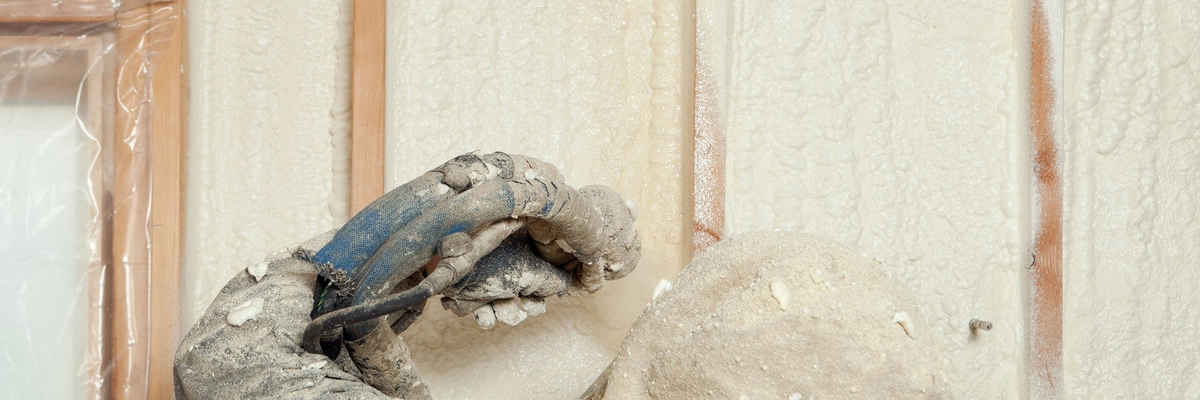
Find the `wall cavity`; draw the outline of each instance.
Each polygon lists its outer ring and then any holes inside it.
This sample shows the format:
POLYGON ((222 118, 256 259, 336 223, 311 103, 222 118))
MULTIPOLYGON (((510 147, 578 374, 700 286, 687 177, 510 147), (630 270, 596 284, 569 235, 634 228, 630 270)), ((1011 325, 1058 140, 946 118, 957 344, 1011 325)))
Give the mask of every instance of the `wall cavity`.
POLYGON ((186 232, 181 324, 190 327, 236 270, 263 259, 268 253, 288 247, 337 225, 346 219, 346 205, 350 14, 349 1, 311 2, 301 7, 281 2, 216 0, 188 2, 190 105, 187 171, 186 232))
POLYGON ((1095 2, 1068 0, 1066 10, 1065 98, 1068 149, 1066 160, 1065 273, 1064 370, 1067 398, 1200 398, 1200 345, 1194 338, 1200 323, 1200 193, 1200 67, 1195 39, 1200 37, 1200 3, 1155 0, 1095 2))
POLYGON ((727 228, 734 234, 772 228, 791 228, 819 234, 850 245, 882 263, 887 272, 918 294, 917 312, 933 325, 919 328, 923 335, 931 335, 948 358, 952 393, 961 398, 1018 397, 1025 335, 1021 293, 1022 277, 1029 263, 1020 223, 1024 192, 1013 180, 1011 153, 1024 151, 1013 137, 1018 128, 1009 85, 1016 55, 1011 33, 1011 11, 1007 4, 992 1, 932 2, 877 1, 859 2, 811 2, 759 1, 711 2, 722 10, 699 8, 702 17, 711 12, 724 18, 725 45, 722 87, 725 98, 720 112, 727 142, 727 228), (993 321, 994 330, 972 338, 967 325, 972 317, 993 321))

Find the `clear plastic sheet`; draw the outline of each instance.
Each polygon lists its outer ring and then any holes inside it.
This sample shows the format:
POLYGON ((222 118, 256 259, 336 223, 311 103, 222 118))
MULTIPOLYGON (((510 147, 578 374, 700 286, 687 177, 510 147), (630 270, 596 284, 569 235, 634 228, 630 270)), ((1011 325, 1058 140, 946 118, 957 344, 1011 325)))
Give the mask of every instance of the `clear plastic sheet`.
POLYGON ((99 0, 0 0, 0 253, 7 254, 0 289, 9 299, 0 310, 4 322, 0 337, 0 398, 92 399, 157 397, 150 383, 162 373, 152 373, 151 339, 175 341, 174 335, 151 328, 150 142, 153 127, 154 65, 161 43, 177 25, 179 14, 173 3, 99 0))

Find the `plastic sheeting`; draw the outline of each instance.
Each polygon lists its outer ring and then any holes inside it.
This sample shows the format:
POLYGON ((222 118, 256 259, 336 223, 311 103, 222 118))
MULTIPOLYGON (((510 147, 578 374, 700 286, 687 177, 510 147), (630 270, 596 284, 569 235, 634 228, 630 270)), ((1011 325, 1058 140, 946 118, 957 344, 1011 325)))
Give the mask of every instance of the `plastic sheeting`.
POLYGON ((5 329, 0 329, 0 398, 145 398, 149 396, 150 366, 150 315, 150 255, 149 236, 150 198, 149 141, 153 103, 152 66, 165 33, 175 28, 179 14, 169 5, 146 6, 146 2, 10 0, 0 3, 0 252, 7 256, 0 291, 11 299, 0 310, 5 329))

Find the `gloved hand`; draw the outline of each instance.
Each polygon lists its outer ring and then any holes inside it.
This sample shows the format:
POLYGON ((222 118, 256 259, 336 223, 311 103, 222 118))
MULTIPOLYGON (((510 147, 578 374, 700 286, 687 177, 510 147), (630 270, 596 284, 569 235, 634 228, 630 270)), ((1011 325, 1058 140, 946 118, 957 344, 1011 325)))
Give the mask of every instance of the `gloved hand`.
MULTIPOLYGON (((546 311, 545 298, 566 293, 595 291, 604 280, 616 279, 630 273, 631 268, 585 266, 571 255, 574 251, 569 244, 553 235, 553 229, 546 221, 531 222, 529 229, 514 235, 477 263, 475 270, 443 292, 442 306, 460 316, 473 315, 478 325, 489 330, 498 321, 514 326, 526 318, 542 314, 546 311)), ((585 187, 579 192, 599 209, 608 223, 598 228, 604 231, 603 237, 608 238, 614 245, 637 249, 637 237, 634 228, 634 215, 614 192, 600 187, 585 187)))
POLYGON ((554 265, 538 256, 526 235, 514 235, 478 262, 474 270, 457 283, 443 291, 442 306, 460 316, 473 315, 477 324, 484 329, 491 329, 498 320, 511 326, 519 323, 528 317, 536 316, 546 312, 545 298, 566 293, 570 289, 582 288, 573 277, 572 272, 554 265))
MULTIPOLYGON (((324 355, 305 352, 300 345, 300 339, 311 318, 316 271, 314 265, 300 257, 288 254, 277 256, 241 271, 225 285, 200 319, 179 344, 175 358, 176 398, 182 400, 221 399, 391 399, 379 389, 385 389, 392 395, 409 399, 429 399, 428 390, 417 375, 404 343, 398 340, 388 342, 394 347, 376 361, 395 364, 390 382, 397 384, 377 389, 364 382, 360 368, 343 352, 334 360, 324 355)), ((304 243, 300 252, 316 250, 333 236, 331 232, 304 243)))
POLYGON ((634 269, 641 251, 631 212, 612 190, 598 186, 571 189, 552 166, 531 158, 497 153, 461 156, 384 195, 355 216, 315 253, 309 245, 290 258, 274 261, 262 282, 247 282, 248 275, 235 276, 185 341, 177 355, 178 389, 189 398, 242 398, 249 394, 269 397, 295 391, 297 396, 343 393, 379 394, 427 399, 428 393, 413 370, 407 348, 397 335, 419 316, 426 297, 439 293, 446 295, 443 305, 461 315, 473 314, 481 326, 490 327, 497 320, 512 324, 544 310, 543 298, 573 291, 597 291, 604 281, 623 277, 634 269), (380 392, 356 386, 345 375, 326 370, 328 359, 336 359, 380 392), (297 343, 309 352, 323 355, 298 353, 297 343), (436 265, 427 275, 421 266, 436 265), (247 312, 259 319, 245 322, 247 312), (313 268, 321 278, 313 279, 313 268))
MULTIPOLYGON (((316 321, 327 345, 336 326, 346 325, 342 335, 349 339, 360 338, 380 324, 373 316, 382 314, 383 303, 395 304, 420 298, 420 293, 403 293, 419 280, 422 265, 439 265, 426 280, 436 283, 416 291, 447 294, 446 307, 462 315, 473 313, 482 327, 491 327, 497 319, 514 325, 530 313, 539 314, 544 308, 543 297, 562 294, 571 289, 589 292, 598 290, 604 281, 623 277, 634 269, 641 252, 632 213, 616 193, 603 186, 590 186, 577 190, 571 188, 553 166, 525 156, 494 153, 485 155, 467 154, 456 158, 381 197, 351 219, 328 244, 311 258, 318 265, 325 284, 320 286, 314 318, 337 310, 337 314, 316 321), (489 254, 513 233, 523 239, 503 244, 504 250, 489 254), (490 268, 473 271, 477 261, 490 268)), ((406 328, 416 310, 392 313, 388 321, 397 332, 406 328)))

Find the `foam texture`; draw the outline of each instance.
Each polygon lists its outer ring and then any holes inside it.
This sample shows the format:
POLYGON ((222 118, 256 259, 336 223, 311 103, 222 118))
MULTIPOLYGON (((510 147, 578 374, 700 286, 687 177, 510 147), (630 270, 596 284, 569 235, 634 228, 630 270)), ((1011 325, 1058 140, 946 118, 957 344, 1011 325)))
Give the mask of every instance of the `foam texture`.
POLYGON ((880 263, 874 262, 837 243, 792 231, 755 232, 728 238, 700 254, 679 275, 675 289, 654 300, 632 329, 612 367, 604 396, 609 399, 669 399, 905 398, 946 398, 948 387, 943 371, 947 363, 933 336, 914 333, 926 320, 915 308, 911 292, 901 283, 887 277, 880 263), (782 308, 784 296, 796 299, 795 304, 782 308), (902 325, 896 322, 895 315, 903 315, 902 325))
MULTIPOLYGON (((941 343, 952 363, 951 394, 963 398, 1017 397, 1021 390, 1024 342, 1021 284, 1027 262, 1021 224, 1023 191, 1012 154, 1023 152, 1010 91, 1015 55, 1010 29, 1012 18, 1007 3, 972 0, 952 3, 937 1, 792 2, 782 1, 735 1, 717 11, 725 33, 725 53, 717 70, 726 71, 720 85, 726 106, 720 114, 727 139, 727 227, 733 233, 785 227, 828 237, 862 251, 917 294, 916 308, 929 322, 918 330, 941 343), (973 340, 966 324, 975 317, 993 321, 995 329, 973 340)), ((707 17, 712 10, 701 7, 700 16, 707 17)))
POLYGON ((1064 375, 1067 398, 1200 398, 1200 344, 1194 339, 1200 324, 1200 186, 1200 58, 1196 58, 1196 38, 1200 37, 1200 3, 1156 0, 1099 2, 1068 0, 1066 5, 1065 98, 1067 137, 1064 238, 1064 375))
POLYGON ((190 328, 227 280, 241 268, 261 261, 265 255, 341 224, 346 219, 349 95, 350 1, 317 2, 300 7, 282 2, 251 2, 219 0, 188 3, 190 106, 188 142, 186 240, 183 281, 181 326, 190 328))

